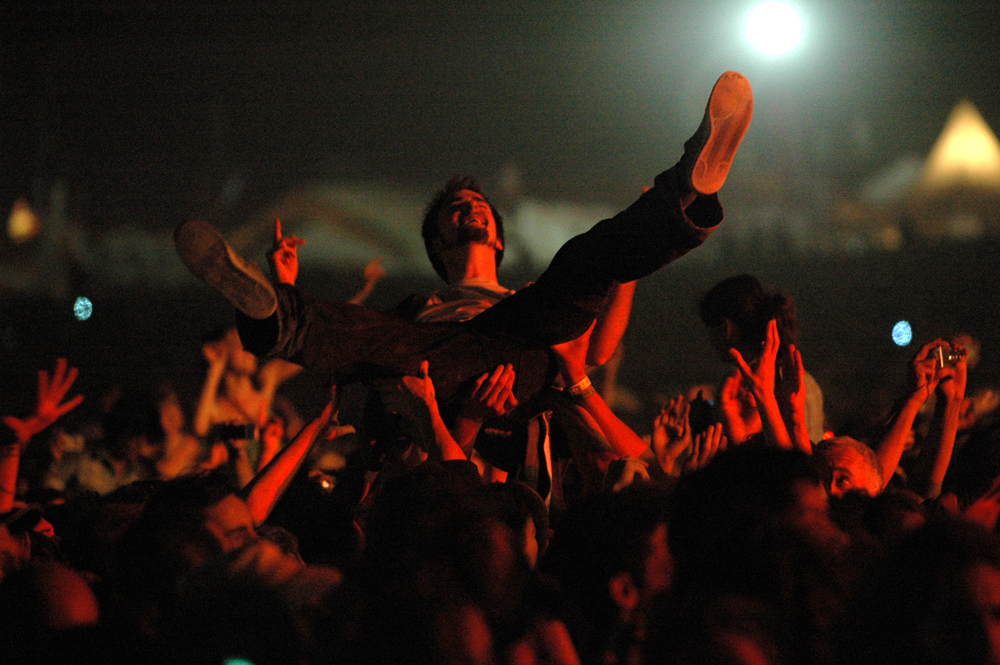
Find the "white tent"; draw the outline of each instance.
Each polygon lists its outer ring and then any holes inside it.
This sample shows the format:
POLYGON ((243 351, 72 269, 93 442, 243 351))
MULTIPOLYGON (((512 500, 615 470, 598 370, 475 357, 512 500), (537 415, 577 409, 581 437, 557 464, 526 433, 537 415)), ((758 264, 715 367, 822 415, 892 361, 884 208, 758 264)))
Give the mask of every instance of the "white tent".
POLYGON ((917 187, 922 192, 931 193, 949 190, 958 187, 968 187, 990 191, 1000 191, 1000 142, 971 101, 963 100, 955 106, 924 164, 917 187))

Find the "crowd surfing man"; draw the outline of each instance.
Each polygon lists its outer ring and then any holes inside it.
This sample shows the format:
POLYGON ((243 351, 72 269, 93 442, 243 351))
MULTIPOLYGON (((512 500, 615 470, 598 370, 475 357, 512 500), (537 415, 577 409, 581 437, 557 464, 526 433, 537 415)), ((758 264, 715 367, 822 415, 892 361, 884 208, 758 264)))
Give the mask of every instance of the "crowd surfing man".
MULTIPOLYGON (((511 414, 526 419, 541 409, 531 399, 552 382, 559 371, 549 347, 578 338, 590 328, 615 286, 644 277, 700 245, 724 219, 718 195, 752 117, 753 99, 749 81, 739 73, 727 72, 714 84, 701 125, 687 143, 679 163, 656 177, 653 186, 628 208, 565 243, 536 282, 460 323, 421 323, 347 303, 314 301, 282 278, 280 260, 274 265, 278 284, 273 284, 255 265, 238 256, 215 229, 201 221, 190 221, 175 229, 175 241, 179 255, 190 271, 224 295, 236 307, 238 328, 245 348, 259 355, 277 356, 332 375, 337 384, 380 377, 419 374, 425 360, 439 401, 445 406, 468 394, 476 379, 500 366, 510 366, 516 379, 512 394, 518 405, 511 414)), ((495 265, 502 246, 492 208, 473 190, 463 189, 453 193, 438 218, 438 255, 447 270, 449 250, 489 254, 495 265), (486 241, 461 246, 458 239, 472 227, 486 241)))

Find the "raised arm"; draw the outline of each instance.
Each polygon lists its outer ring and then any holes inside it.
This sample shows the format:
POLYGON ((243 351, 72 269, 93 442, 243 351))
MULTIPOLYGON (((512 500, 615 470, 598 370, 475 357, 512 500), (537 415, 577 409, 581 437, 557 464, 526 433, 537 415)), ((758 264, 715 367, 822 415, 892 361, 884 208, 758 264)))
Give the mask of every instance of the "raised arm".
POLYGON ((756 403, 750 394, 744 392, 742 373, 738 368, 734 374, 726 378, 721 387, 719 394, 720 417, 723 423, 729 441, 735 445, 743 444, 751 435, 761 431, 760 416, 756 408, 756 403))
POLYGON ((442 460, 469 460, 468 456, 455 440, 443 421, 440 414, 433 384, 428 374, 430 364, 425 360, 421 364, 418 376, 403 376, 403 385, 415 396, 422 400, 428 409, 436 446, 436 450, 427 451, 432 457, 442 460))
POLYGON ((680 467, 677 463, 682 454, 692 446, 692 437, 689 419, 690 405, 681 394, 663 406, 659 415, 654 420, 651 438, 651 446, 664 472, 668 475, 679 475, 680 467))
POLYGON ((886 487, 893 476, 901 458, 914 422, 921 408, 934 391, 940 378, 936 373, 935 361, 930 352, 944 340, 936 340, 925 345, 918 353, 912 363, 912 372, 910 376, 910 388, 906 397, 891 423, 889 430, 876 447, 876 452, 883 469, 883 487, 886 487))
POLYGON ((333 416, 334 405, 331 401, 326 406, 320 416, 305 426, 291 442, 275 456, 269 464, 255 476, 242 492, 255 524, 258 525, 264 522, 301 466, 313 444, 330 423, 333 416))
POLYGON ((918 492, 927 499, 937 498, 940 494, 943 481, 952 457, 965 395, 967 379, 967 368, 964 350, 956 345, 945 344, 940 348, 957 351, 960 355, 954 366, 938 363, 936 375, 938 400, 935 405, 935 412, 930 432, 922 449, 916 475, 917 487, 918 492))
POLYGON ((806 389, 805 372, 801 354, 795 345, 789 344, 789 350, 793 364, 791 376, 787 378, 778 392, 783 403, 779 403, 786 417, 786 422, 793 445, 808 454, 812 454, 812 445, 806 420, 806 389))
POLYGON ((78 395, 63 403, 64 398, 78 376, 78 369, 69 367, 66 358, 58 358, 51 378, 46 370, 38 370, 38 399, 35 412, 24 420, 10 415, 3 418, 3 423, 14 432, 15 440, 12 444, 0 447, 0 513, 8 512, 13 508, 21 453, 30 440, 83 401, 83 395, 78 395))
POLYGON ((193 421, 193 433, 199 437, 205 437, 214 423, 217 408, 218 392, 228 361, 228 347, 222 339, 218 341, 207 342, 202 346, 202 351, 208 363, 208 368, 193 421))
POLYGON ((632 457, 644 460, 654 472, 662 472, 659 462, 650 447, 630 428, 617 417, 603 399, 591 385, 586 373, 586 358, 590 335, 594 328, 593 324, 588 331, 578 339, 551 347, 558 357, 563 376, 570 387, 566 390, 595 420, 616 454, 622 457, 632 457))
POLYGON ((615 353, 627 328, 635 292, 636 281, 624 283, 616 283, 611 289, 608 306, 598 317, 589 344, 586 361, 588 365, 593 367, 603 365, 609 361, 615 353))
POLYGON ((267 423, 278 387, 284 382, 301 372, 303 367, 294 363, 278 358, 273 358, 264 363, 257 373, 260 390, 257 394, 256 420, 255 424, 262 429, 267 423))
POLYGON ((362 304, 372 292, 378 281, 385 277, 385 271, 382 267, 380 258, 375 258, 368 262, 365 267, 363 273, 364 282, 362 288, 350 298, 346 302, 353 304, 362 304))

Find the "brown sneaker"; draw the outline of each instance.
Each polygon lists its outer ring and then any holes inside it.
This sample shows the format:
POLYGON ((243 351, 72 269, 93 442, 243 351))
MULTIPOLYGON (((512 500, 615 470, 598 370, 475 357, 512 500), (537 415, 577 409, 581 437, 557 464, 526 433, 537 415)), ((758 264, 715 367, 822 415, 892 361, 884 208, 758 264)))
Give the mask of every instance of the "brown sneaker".
POLYGON ((682 172, 692 190, 705 195, 716 193, 723 186, 738 148, 750 125, 753 109, 753 93, 749 82, 742 74, 730 71, 723 74, 716 83, 709 98, 703 120, 697 131, 685 144, 685 152, 680 161, 682 172))
POLYGON ((192 220, 182 224, 175 229, 174 240, 180 258, 191 273, 217 290, 231 302, 235 307, 248 316, 255 319, 265 319, 276 311, 277 299, 273 285, 255 264, 240 257, 228 244, 220 233, 212 226, 202 221, 192 220))

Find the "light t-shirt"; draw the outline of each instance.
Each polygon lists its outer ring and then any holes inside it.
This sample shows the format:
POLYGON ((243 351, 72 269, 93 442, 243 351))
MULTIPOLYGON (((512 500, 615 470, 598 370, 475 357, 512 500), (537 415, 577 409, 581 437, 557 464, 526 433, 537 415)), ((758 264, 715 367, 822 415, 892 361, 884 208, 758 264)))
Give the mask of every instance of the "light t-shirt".
POLYGON ((514 293, 514 290, 507 289, 492 281, 479 279, 469 279, 449 285, 431 295, 416 316, 416 321, 433 323, 442 322, 460 322, 469 320, 498 302, 514 293))

